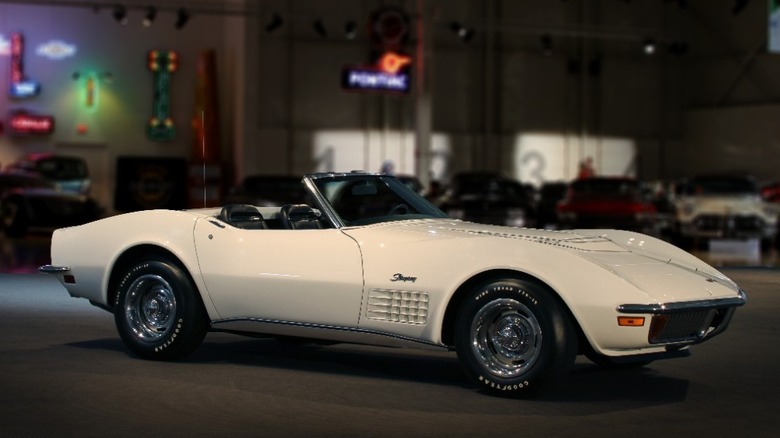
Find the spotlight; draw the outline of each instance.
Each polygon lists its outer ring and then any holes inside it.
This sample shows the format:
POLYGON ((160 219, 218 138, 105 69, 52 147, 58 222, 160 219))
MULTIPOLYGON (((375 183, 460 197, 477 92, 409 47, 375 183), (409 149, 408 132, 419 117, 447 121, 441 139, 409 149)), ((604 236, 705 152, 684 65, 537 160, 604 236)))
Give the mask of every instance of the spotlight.
POLYGON ((356 30, 357 26, 355 22, 350 20, 351 21, 346 22, 344 29, 346 38, 350 40, 352 40, 356 38, 356 30))
POLYGON ((468 28, 461 24, 457 22, 452 22, 450 25, 450 29, 464 42, 469 42, 473 38, 474 34, 474 29, 468 28))
POLYGON ((313 27, 317 34, 322 38, 327 38, 327 31, 324 24, 322 20, 318 19, 313 23, 313 27))
POLYGON ((114 19, 118 23, 123 26, 127 25, 129 21, 127 17, 127 12, 125 6, 121 5, 117 5, 114 9, 112 14, 114 19))
POLYGON ((655 54, 657 48, 655 40, 651 38, 646 38, 643 44, 643 52, 647 55, 649 56, 655 54))
POLYGON ((178 29, 182 29, 188 22, 190 18, 190 14, 189 13, 186 9, 182 8, 180 8, 177 12, 177 18, 175 24, 175 28, 178 29))
POLYGON ((147 10, 146 14, 144 17, 142 21, 142 25, 145 27, 150 27, 153 23, 155 19, 157 14, 157 10, 155 7, 151 6, 147 8, 147 10))
POLYGON ((542 47, 542 51, 545 56, 551 56, 553 52, 553 41, 552 37, 548 34, 545 34, 541 36, 540 40, 542 47))
POLYGON ((669 44, 669 52, 674 55, 678 55, 678 56, 686 54, 689 50, 689 46, 686 42, 682 41, 675 41, 669 44))
POLYGON ((283 25, 283 21, 282 17, 277 13, 273 13, 271 20, 265 27, 265 29, 267 33, 271 33, 283 25))

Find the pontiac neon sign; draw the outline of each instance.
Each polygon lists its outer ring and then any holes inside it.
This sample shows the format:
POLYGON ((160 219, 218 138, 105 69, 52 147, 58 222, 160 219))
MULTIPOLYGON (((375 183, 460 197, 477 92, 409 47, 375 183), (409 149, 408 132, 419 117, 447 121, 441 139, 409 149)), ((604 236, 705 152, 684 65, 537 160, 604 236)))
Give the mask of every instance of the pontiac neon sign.
POLYGON ((345 67, 342 71, 342 88, 347 90, 362 91, 382 91, 398 93, 408 93, 411 87, 411 81, 407 66, 411 64, 411 58, 407 56, 398 54, 393 52, 387 52, 378 61, 376 66, 360 67, 345 67))
POLYGON ((24 73, 23 63, 24 41, 23 37, 21 33, 13 33, 11 37, 10 52, 11 60, 10 64, 11 68, 10 75, 10 96, 14 98, 23 98, 35 96, 40 92, 40 84, 27 78, 24 73))

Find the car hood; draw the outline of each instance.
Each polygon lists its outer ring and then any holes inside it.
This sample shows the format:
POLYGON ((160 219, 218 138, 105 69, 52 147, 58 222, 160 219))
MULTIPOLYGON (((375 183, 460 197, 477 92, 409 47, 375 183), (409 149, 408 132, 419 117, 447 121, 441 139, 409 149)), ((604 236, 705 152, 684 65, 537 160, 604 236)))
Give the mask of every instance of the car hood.
MULTIPOLYGON (((559 250, 574 254, 603 269, 616 275, 631 284, 659 302, 684 301, 709 297, 713 298, 732 297, 739 287, 719 271, 688 253, 666 242, 643 234, 626 231, 602 229, 561 231, 518 228, 486 225, 454 220, 396 222, 391 226, 408 232, 421 233, 438 238, 467 238, 508 239, 517 241, 515 248, 530 245, 542 245, 553 251, 559 250)), ((501 245, 498 241, 490 246, 501 245)))

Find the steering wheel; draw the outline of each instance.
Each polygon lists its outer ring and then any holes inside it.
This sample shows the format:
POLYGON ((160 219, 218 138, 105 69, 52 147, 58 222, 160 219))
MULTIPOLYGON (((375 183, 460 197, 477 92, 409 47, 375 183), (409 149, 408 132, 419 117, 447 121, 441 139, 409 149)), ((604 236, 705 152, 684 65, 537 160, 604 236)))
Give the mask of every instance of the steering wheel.
POLYGON ((387 215, 400 215, 407 214, 411 211, 408 205, 404 203, 401 204, 395 205, 394 207, 390 209, 387 215))

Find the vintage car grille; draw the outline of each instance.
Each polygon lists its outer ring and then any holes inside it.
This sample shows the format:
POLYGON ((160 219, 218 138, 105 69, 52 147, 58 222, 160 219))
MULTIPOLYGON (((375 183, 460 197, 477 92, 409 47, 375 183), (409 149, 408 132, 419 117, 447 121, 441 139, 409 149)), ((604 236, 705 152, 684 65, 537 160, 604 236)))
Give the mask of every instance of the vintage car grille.
POLYGON ((726 315, 720 314, 727 311, 727 309, 708 309, 706 310, 700 310, 659 315, 653 317, 650 329, 649 340, 651 344, 693 341, 703 338, 714 324, 719 324, 726 315))
POLYGON ((427 324, 429 297, 428 293, 405 291, 377 289, 372 289, 369 294, 367 317, 373 320, 378 320, 411 324, 427 324))
POLYGON ((747 232, 760 232, 764 224, 761 218, 753 215, 745 216, 699 215, 694 222, 697 228, 702 231, 724 231, 747 232))

